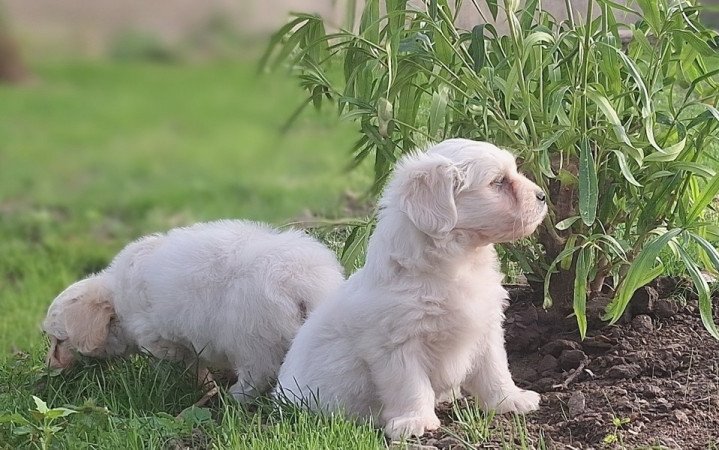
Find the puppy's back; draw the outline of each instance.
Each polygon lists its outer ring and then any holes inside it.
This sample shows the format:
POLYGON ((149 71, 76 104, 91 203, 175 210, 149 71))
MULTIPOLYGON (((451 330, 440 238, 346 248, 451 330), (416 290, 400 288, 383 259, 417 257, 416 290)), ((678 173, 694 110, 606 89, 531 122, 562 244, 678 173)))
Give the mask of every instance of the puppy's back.
POLYGON ((122 298, 116 300, 118 314, 139 342, 169 341, 191 349, 216 366, 232 368, 239 360, 264 352, 272 353, 267 358, 281 360, 291 340, 308 313, 328 296, 343 280, 341 269, 334 254, 320 243, 299 231, 280 232, 265 225, 239 220, 228 220, 200 224, 172 230, 164 236, 147 238, 125 248, 140 247, 131 251, 136 257, 122 260, 114 269, 121 286, 116 290, 122 298))

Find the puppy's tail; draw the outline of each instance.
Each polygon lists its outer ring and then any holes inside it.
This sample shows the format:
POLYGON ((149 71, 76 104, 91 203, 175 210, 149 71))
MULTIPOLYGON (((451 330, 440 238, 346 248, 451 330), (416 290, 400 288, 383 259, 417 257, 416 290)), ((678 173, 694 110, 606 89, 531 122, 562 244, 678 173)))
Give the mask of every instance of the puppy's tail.
POLYGON ((343 272, 339 264, 322 264, 314 267, 306 274, 306 278, 302 280, 303 288, 301 293, 302 297, 301 309, 304 308, 305 317, 320 304, 330 299, 338 289, 341 284, 344 280, 343 272))

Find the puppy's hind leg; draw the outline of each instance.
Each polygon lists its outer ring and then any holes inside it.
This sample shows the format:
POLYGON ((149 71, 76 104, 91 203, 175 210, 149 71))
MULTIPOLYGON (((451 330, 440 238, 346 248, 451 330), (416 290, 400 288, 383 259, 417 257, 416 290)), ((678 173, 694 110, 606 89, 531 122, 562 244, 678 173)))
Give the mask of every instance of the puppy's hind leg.
POLYGON ((515 385, 509 370, 506 352, 504 345, 503 331, 500 324, 490 330, 486 341, 482 345, 477 353, 472 371, 462 385, 469 393, 480 401, 485 410, 492 410, 500 414, 508 412, 525 413, 538 409, 540 398, 539 394, 533 391, 521 389, 515 385))
POLYGON ((254 353, 235 366, 235 372, 238 378, 237 382, 230 387, 229 391, 236 400, 241 403, 247 403, 251 402, 268 390, 273 380, 277 375, 284 353, 275 348, 263 349, 257 346, 254 353))

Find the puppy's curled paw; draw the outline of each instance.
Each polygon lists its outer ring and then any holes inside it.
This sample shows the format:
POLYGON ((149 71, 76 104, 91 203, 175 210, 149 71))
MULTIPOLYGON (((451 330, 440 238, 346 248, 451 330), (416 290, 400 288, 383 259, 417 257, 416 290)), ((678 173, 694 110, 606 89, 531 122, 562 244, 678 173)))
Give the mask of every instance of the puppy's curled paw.
POLYGON ((540 396, 537 392, 516 388, 509 391, 503 398, 499 399, 492 409, 501 414, 510 412, 524 414, 539 409, 540 396))
POLYGON ((435 414, 424 416, 403 416, 390 419, 384 430, 386 435, 392 440, 398 440, 413 436, 421 436, 427 431, 432 431, 438 429, 441 423, 435 414))

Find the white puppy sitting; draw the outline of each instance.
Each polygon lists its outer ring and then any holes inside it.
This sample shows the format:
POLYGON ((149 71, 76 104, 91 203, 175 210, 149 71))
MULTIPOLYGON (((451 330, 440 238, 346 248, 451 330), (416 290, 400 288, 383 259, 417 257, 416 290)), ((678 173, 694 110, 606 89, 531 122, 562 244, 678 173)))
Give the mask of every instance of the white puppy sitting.
POLYGON ((333 297, 313 313, 295 338, 280 371, 276 395, 287 397, 292 402, 315 409, 340 412, 379 423, 391 439, 422 434, 441 425, 434 410, 437 398, 461 386, 486 408, 501 412, 527 412, 538 408, 539 394, 515 386, 509 371, 503 336, 503 312, 507 299, 493 244, 517 239, 531 234, 546 215, 545 197, 541 189, 518 172, 513 155, 490 144, 454 138, 436 145, 426 153, 406 156, 399 162, 381 200, 378 222, 369 244, 365 266, 349 278, 333 297))
POLYGON ((188 364, 199 362, 201 368, 233 369, 239 379, 229 390, 240 401, 248 400, 267 389, 276 375, 291 341, 308 314, 342 283, 342 270, 334 254, 316 240, 299 231, 280 232, 260 224, 236 220, 200 224, 142 238, 125 247, 104 271, 71 285, 52 302, 42 327, 52 338, 47 361, 52 368, 67 368, 75 358, 75 352, 92 357, 110 357, 145 351, 159 358, 182 361, 188 364))

